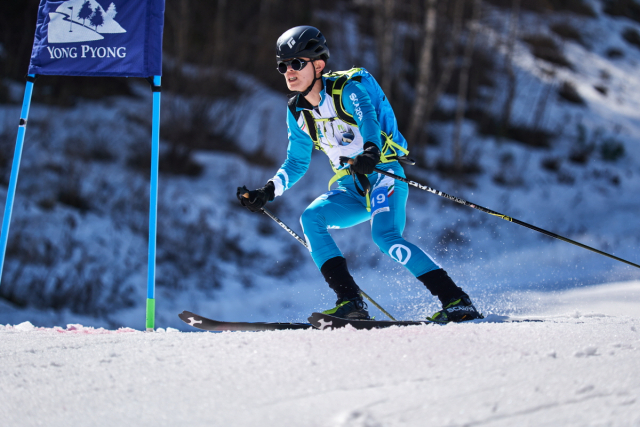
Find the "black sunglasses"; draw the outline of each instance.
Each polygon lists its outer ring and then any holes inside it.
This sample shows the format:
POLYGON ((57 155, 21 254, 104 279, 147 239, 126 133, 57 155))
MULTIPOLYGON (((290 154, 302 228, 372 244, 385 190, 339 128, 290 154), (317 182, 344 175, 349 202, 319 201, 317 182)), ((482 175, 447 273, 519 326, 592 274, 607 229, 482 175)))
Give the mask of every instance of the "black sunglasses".
POLYGON ((291 67, 294 71, 300 71, 306 66, 308 62, 313 62, 297 58, 292 59, 284 61, 278 61, 277 66, 278 71, 282 74, 286 74, 289 64, 291 67))

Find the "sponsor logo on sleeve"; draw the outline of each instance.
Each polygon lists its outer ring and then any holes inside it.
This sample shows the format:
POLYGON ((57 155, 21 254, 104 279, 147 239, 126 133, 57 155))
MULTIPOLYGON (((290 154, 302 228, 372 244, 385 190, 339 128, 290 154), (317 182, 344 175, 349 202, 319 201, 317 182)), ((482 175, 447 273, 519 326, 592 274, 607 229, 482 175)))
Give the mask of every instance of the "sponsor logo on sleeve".
POLYGON ((362 120, 363 116, 362 110, 361 110, 358 98, 356 94, 352 93, 349 98, 352 102, 354 106, 354 112, 357 116, 360 121, 362 120))

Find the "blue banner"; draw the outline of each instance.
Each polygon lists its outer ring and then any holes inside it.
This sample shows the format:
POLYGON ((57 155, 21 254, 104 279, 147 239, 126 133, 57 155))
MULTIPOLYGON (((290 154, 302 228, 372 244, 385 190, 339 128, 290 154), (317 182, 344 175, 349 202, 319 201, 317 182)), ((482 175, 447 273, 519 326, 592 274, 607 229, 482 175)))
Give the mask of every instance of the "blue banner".
POLYGON ((162 40, 164 21, 165 0, 41 0, 38 13, 37 26, 28 74, 49 75, 145 77, 162 75, 162 40))

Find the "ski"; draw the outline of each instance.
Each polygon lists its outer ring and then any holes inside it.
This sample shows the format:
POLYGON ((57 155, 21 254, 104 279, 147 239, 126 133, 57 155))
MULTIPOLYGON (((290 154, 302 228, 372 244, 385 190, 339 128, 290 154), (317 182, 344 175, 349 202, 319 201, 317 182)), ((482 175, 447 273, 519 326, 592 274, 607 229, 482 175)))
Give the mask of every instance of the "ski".
MULTIPOLYGON (((321 330, 328 329, 336 329, 345 327, 349 324, 356 329, 375 329, 396 326, 436 325, 445 325, 447 324, 425 320, 399 321, 357 320, 353 320, 335 317, 330 315, 314 312, 308 319, 311 324, 316 328, 321 330)), ((479 319, 461 323, 511 323, 534 322, 543 322, 544 320, 540 319, 518 318, 514 318, 506 316, 493 315, 489 315, 483 319, 479 319)))
MULTIPOLYGON (((356 329, 375 329, 396 326, 439 325, 443 324, 426 320, 393 321, 379 320, 352 320, 340 318, 320 313, 314 313, 308 318, 310 323, 263 322, 229 322, 210 319, 188 311, 184 311, 178 316, 181 320, 197 329, 208 331, 264 331, 310 329, 336 329, 350 325, 356 329)), ((486 318, 464 323, 509 323, 532 322, 543 322, 543 319, 512 318, 506 316, 490 315, 486 318)))
POLYGON ((433 325, 438 323, 426 320, 422 321, 397 321, 375 320, 355 320, 340 318, 321 313, 314 312, 308 319, 311 324, 316 328, 321 330, 342 328, 349 325, 357 329, 371 329, 384 328, 394 326, 433 325))
POLYGON ((229 322, 213 320, 188 311, 184 311, 178 315, 180 319, 191 326, 201 330, 210 331, 265 331, 282 330, 305 329, 311 329, 314 327, 310 324, 304 323, 259 322, 229 322))

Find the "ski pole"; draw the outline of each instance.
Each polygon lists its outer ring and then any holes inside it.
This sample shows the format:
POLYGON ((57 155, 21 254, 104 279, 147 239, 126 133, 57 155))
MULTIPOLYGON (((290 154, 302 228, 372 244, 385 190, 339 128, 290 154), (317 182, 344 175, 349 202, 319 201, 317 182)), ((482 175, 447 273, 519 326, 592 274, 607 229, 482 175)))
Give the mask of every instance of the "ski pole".
MULTIPOLYGON (((306 248, 309 249, 307 242, 303 239, 283 222, 266 208, 262 208, 261 211, 267 215, 279 225, 306 248)), ((367 299, 376 307, 388 317, 395 322, 397 320, 375 301, 369 296, 361 289, 360 290, 361 295, 367 299)), ((248 193, 244 193, 242 197, 248 198, 249 197, 248 193)))
POLYGON ((415 182, 389 172, 383 170, 375 167, 375 171, 379 173, 408 184, 412 186, 448 199, 460 204, 464 205, 517 224, 549 236, 580 247, 630 265, 640 269, 640 265, 631 262, 591 247, 556 234, 537 227, 527 223, 480 206, 469 202, 457 197, 452 196, 424 185, 415 182))

